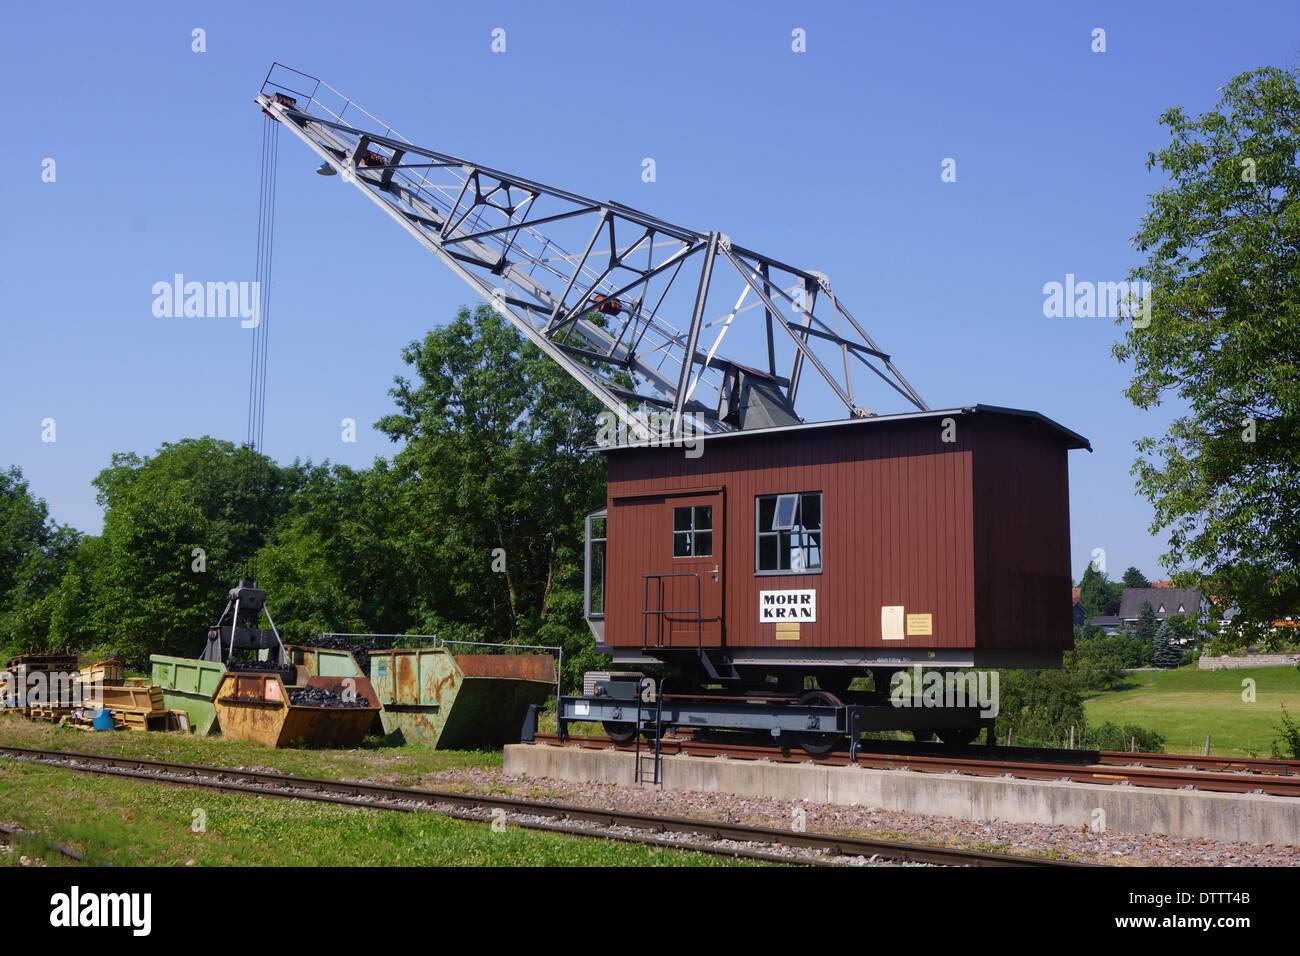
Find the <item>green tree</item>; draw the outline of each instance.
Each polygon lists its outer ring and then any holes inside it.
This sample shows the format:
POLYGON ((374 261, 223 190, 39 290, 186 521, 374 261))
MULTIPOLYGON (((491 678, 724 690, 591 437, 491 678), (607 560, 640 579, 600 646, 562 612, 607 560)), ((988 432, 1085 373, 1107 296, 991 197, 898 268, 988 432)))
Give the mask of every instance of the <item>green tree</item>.
POLYGON ((1105 638, 1093 638, 1077 644, 1075 652, 1066 652, 1065 666, 1078 672, 1082 689, 1089 691, 1098 691, 1114 689, 1122 684, 1125 678, 1123 658, 1108 647, 1105 638))
POLYGON ((1085 613, 1085 620, 1091 620, 1092 617, 1106 615, 1110 600, 1110 596, 1107 589, 1106 575, 1102 572, 1098 571, 1094 564, 1090 561, 1080 581, 1080 593, 1079 602, 1085 613))
POLYGON ((292 641, 325 631, 398 634, 416 631, 433 595, 443 592, 445 580, 456 575, 458 568, 440 566, 419 548, 422 527, 436 524, 439 517, 415 513, 410 502, 416 482, 402 483, 387 462, 378 458, 371 469, 360 471, 341 466, 323 466, 312 470, 291 504, 291 511, 279 522, 269 543, 258 553, 258 582, 266 588, 284 638, 292 641))
POLYGON ((19 467, 11 467, 0 472, 0 634, 7 648, 15 652, 43 650, 49 644, 51 620, 59 583, 78 547, 81 537, 79 533, 50 519, 46 503, 32 495, 19 467))
POLYGON ((1160 624, 1154 639, 1154 650, 1152 662, 1155 666, 1163 668, 1174 668, 1180 666, 1184 660, 1181 649, 1174 644, 1175 633, 1168 620, 1160 624))
POLYGON ((447 637, 565 646, 571 676, 592 663, 591 638, 581 617, 583 516, 604 500, 604 462, 587 450, 595 444, 601 405, 584 388, 485 305, 461 310, 455 320, 408 347, 403 357, 416 373, 412 381, 400 377, 392 392, 398 411, 376 424, 382 432, 403 445, 392 463, 396 478, 408 486, 404 501, 411 516, 411 561, 425 570, 426 591, 419 626, 447 637))
POLYGON ((194 654, 202 647, 207 630, 224 605, 226 593, 250 567, 250 562, 291 499, 303 475, 303 466, 280 467, 248 448, 206 437, 162 445, 153 457, 117 453, 94 481, 99 503, 106 509, 101 540, 79 551, 65 580, 56 613, 60 644, 72 647, 101 647, 121 655, 138 667, 154 652, 194 654))
POLYGON ((1075 727, 1077 736, 1086 724, 1079 673, 1068 669, 1052 670, 1009 670, 1001 673, 999 683, 999 712, 995 722, 998 739, 1005 741, 1010 732, 1014 743, 1024 745, 1063 745, 1068 739, 1070 728, 1075 727))
POLYGON ((1143 656, 1142 666, 1148 666, 1153 662, 1155 651, 1155 641, 1160 626, 1155 611, 1149 602, 1144 602, 1140 611, 1134 634, 1137 643, 1142 650, 1143 656))
POLYGON ((1194 118, 1173 107, 1160 118, 1171 134, 1170 144, 1149 156, 1148 166, 1165 172, 1171 184, 1155 192, 1134 240, 1147 259, 1129 278, 1150 284, 1149 321, 1135 322, 1112 351, 1134 369, 1126 394, 1139 409, 1150 409, 1171 398, 1186 408, 1161 436, 1141 439, 1134 471, 1138 487, 1154 504, 1153 532, 1168 531, 1167 566, 1191 568, 1184 582, 1230 598, 1238 605, 1236 644, 1276 642, 1270 623, 1300 608, 1300 427, 1300 129, 1300 75, 1293 69, 1264 68, 1241 74, 1226 84, 1216 108, 1194 118))
POLYGON ((1130 566, 1124 573, 1122 579, 1124 588, 1141 589, 1147 589, 1152 586, 1150 582, 1142 572, 1134 566, 1130 566))

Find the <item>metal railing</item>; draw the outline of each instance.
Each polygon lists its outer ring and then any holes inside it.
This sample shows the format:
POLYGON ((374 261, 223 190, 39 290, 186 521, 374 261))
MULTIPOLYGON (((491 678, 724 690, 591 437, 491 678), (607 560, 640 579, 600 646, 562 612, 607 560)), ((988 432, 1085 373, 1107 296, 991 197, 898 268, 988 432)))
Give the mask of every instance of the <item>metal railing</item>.
MULTIPOLYGON (((663 616, 673 614, 694 615, 697 648, 702 648, 702 587, 699 572, 679 572, 660 574, 643 574, 643 649, 653 646, 649 643, 649 623, 652 617, 656 620, 655 647, 660 648, 665 646, 663 642, 663 616), (664 580, 670 578, 693 578, 695 582, 695 608, 664 608, 664 580), (650 609, 650 583, 653 579, 657 583, 656 604, 655 609, 650 609)), ((672 637, 670 630, 669 637, 670 642, 672 637)))

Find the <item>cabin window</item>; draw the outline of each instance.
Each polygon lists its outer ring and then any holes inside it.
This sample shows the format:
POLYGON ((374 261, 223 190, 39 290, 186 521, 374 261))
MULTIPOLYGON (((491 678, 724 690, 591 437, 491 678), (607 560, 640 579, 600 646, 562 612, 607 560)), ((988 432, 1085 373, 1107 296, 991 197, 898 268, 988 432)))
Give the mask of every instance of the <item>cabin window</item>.
POLYGON ((713 529, 712 522, 712 505, 679 507, 673 508, 673 557, 697 557, 710 556, 712 552, 713 529))
POLYGON ((590 617, 604 617, 606 538, 606 515, 602 512, 587 517, 586 523, 585 602, 585 616, 590 617))
POLYGON ((762 573, 797 573, 822 570, 822 496, 819 491, 761 496, 757 497, 756 571, 762 573))

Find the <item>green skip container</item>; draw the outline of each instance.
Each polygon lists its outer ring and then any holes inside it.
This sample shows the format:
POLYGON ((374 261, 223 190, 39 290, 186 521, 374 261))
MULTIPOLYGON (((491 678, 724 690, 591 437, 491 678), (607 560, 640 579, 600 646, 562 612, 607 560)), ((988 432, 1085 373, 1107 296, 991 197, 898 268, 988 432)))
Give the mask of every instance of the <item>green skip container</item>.
POLYGON ((529 704, 543 704, 555 691, 555 660, 548 654, 453 654, 444 648, 373 650, 370 656, 370 681, 378 695, 384 732, 397 741, 421 743, 438 749, 471 749, 500 746, 517 741, 529 704))
POLYGON ((191 728, 195 734, 206 735, 217 729, 217 717, 214 699, 227 668, 221 663, 187 658, 151 655, 151 683, 161 688, 167 709, 184 711, 188 716, 191 728))

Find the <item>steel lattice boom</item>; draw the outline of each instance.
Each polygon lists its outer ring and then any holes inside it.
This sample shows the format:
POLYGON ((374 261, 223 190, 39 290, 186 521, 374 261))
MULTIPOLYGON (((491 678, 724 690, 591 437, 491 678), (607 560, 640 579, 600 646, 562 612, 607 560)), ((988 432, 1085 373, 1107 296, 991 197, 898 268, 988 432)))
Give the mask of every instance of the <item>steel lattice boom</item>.
POLYGON ((853 374, 865 368, 919 410, 928 407, 834 292, 824 274, 799 269, 737 245, 720 232, 697 232, 614 202, 601 202, 411 143, 321 81, 275 63, 256 100, 263 110, 309 146, 327 167, 358 188, 612 410, 639 439, 696 430, 711 432, 800 422, 797 403, 813 389, 850 417, 875 414, 858 403, 853 374), (724 340, 736 358, 723 357, 724 340))

